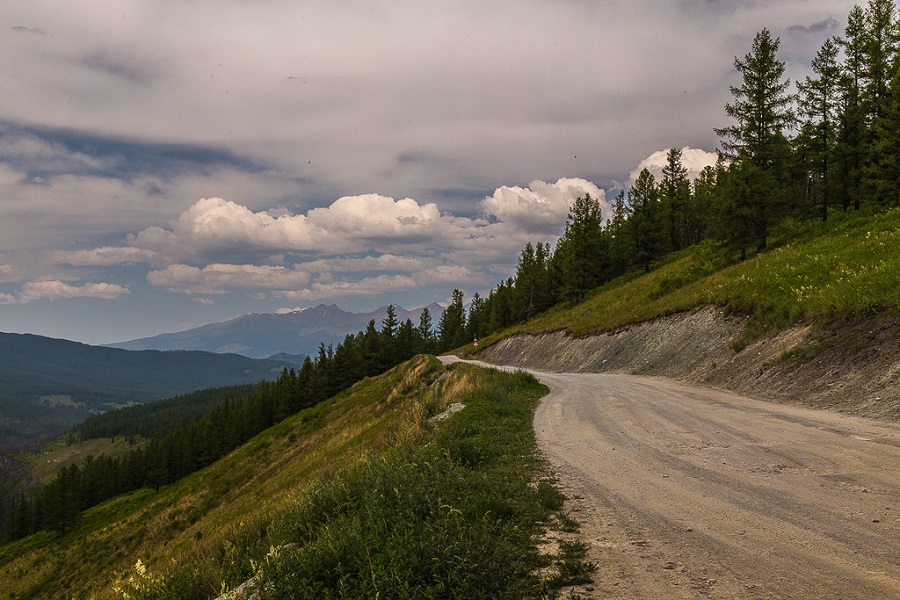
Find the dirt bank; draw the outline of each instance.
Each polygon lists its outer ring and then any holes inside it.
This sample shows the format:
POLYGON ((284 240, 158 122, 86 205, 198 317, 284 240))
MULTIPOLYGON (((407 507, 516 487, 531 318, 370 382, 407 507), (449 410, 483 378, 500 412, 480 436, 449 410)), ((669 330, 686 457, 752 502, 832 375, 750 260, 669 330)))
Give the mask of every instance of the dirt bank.
POLYGON ((576 338, 561 332, 538 335, 520 335, 508 338, 482 351, 478 356, 488 361, 549 371, 620 373, 663 376, 686 382, 720 388, 775 402, 836 410, 844 413, 900 422, 900 318, 875 315, 865 319, 834 324, 824 327, 798 326, 760 340, 736 351, 744 326, 742 319, 725 316, 718 308, 704 308, 601 334, 576 338))

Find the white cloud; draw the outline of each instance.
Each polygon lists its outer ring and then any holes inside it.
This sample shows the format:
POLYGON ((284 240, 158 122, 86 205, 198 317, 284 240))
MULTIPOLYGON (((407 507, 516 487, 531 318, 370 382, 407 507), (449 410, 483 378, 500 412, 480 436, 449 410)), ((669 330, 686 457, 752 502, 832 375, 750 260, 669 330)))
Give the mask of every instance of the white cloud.
POLYGON ((115 299, 131 291, 127 288, 116 284, 104 283, 87 283, 79 287, 67 284, 59 280, 48 281, 28 282, 22 286, 22 291, 18 299, 18 303, 26 303, 41 299, 55 300, 73 298, 86 298, 115 299))
POLYGON ((273 293, 274 296, 295 300, 306 300, 310 301, 328 298, 381 295, 387 292, 405 291, 415 289, 419 284, 414 278, 402 275, 380 275, 375 277, 367 277, 357 281, 349 281, 345 280, 333 281, 328 280, 315 282, 306 289, 278 291, 273 293))
POLYGON ((538 232, 558 230, 560 224, 565 222, 569 209, 576 198, 589 194, 600 201, 603 214, 607 215, 609 206, 606 202, 605 192, 592 182, 577 178, 561 178, 555 183, 548 183, 538 180, 533 181, 527 189, 517 186, 503 186, 496 189, 493 195, 485 198, 482 202, 482 208, 486 214, 496 216, 500 221, 508 223, 526 231, 538 232))
POLYGON ((336 272, 391 271, 411 273, 436 266, 440 263, 434 259, 416 256, 400 256, 390 253, 377 256, 368 256, 357 258, 345 258, 323 259, 298 263, 297 268, 311 273, 322 272, 336 272))
POLYGON ((161 270, 151 271, 146 277, 152 285, 163 287, 175 292, 206 295, 223 294, 232 289, 259 289, 268 290, 275 289, 282 290, 305 287, 310 281, 309 273, 281 266, 239 264, 241 265, 215 263, 200 268, 183 264, 172 264, 161 270))
POLYGON ((422 205, 409 198, 397 200, 375 194, 341 197, 328 207, 311 209, 305 216, 282 212, 276 217, 267 211, 255 212, 245 206, 219 198, 203 198, 182 213, 169 229, 153 226, 129 237, 127 241, 130 246, 178 259, 203 257, 223 252, 247 251, 311 253, 324 254, 355 253, 374 248, 396 247, 436 240, 447 219, 441 216, 435 203, 422 205))
POLYGON ((102 247, 94 249, 64 252, 60 251, 54 253, 55 262, 77 266, 107 266, 111 265, 150 262, 158 256, 152 251, 131 247, 102 247))
MULTIPOLYGON (((682 165, 688 170, 688 178, 692 180, 698 176, 706 166, 715 166, 718 156, 715 152, 711 152, 695 148, 685 147, 681 149, 682 155, 681 159, 682 165)), ((669 149, 654 152, 642 161, 630 172, 629 183, 633 185, 642 170, 646 168, 653 174, 657 182, 661 182, 663 175, 663 169, 666 165, 669 149)))

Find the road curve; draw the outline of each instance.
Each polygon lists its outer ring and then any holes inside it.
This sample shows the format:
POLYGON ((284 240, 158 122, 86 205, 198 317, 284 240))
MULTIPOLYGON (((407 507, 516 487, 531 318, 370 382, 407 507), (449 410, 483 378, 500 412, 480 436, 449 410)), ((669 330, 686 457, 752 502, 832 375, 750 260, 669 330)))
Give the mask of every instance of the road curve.
POLYGON ((781 598, 900 599, 900 427, 886 423, 754 400, 714 389, 691 387, 667 379, 613 374, 534 373, 552 390, 536 411, 535 428, 539 443, 558 476, 598 567, 593 591, 581 595, 596 598, 781 598))

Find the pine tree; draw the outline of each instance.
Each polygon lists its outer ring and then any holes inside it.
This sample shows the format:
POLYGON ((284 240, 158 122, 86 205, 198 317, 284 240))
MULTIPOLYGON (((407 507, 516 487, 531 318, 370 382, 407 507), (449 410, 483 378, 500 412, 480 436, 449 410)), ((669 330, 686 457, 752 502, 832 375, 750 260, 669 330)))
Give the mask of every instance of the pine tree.
POLYGON ((613 206, 613 214, 607 223, 606 228, 607 235, 610 241, 610 278, 614 278, 625 273, 629 267, 633 258, 633 248, 632 237, 629 230, 630 210, 625 198, 625 193, 623 189, 616 197, 613 206))
POLYGON ((754 185, 741 196, 741 202, 747 203, 739 210, 758 213, 753 222, 752 242, 760 249, 765 248, 769 228, 785 214, 789 191, 787 176, 789 171, 790 147, 784 132, 795 123, 793 107, 794 96, 788 93, 790 79, 783 79, 785 64, 776 58, 780 40, 772 37, 766 28, 755 36, 750 52, 742 59, 735 58, 734 66, 741 73, 743 80, 741 87, 730 87, 734 102, 725 105, 726 114, 737 122, 733 125, 715 131, 722 137, 723 153, 733 163, 747 163, 742 174, 754 173, 754 185))
POLYGON ((676 251, 688 247, 687 224, 691 217, 691 189, 687 170, 682 163, 682 151, 672 147, 667 154, 667 160, 662 172, 663 178, 659 186, 659 190, 661 205, 668 236, 668 249, 676 251))
POLYGON ((862 103, 868 126, 865 144, 866 158, 862 171, 862 191, 880 206, 891 206, 897 203, 897 179, 892 177, 897 171, 891 165, 896 162, 896 83, 900 50, 900 23, 892 0, 870 0, 865 13, 865 23, 866 27, 863 99, 862 103))
POLYGON ((659 198, 659 190, 654 177, 648 169, 643 169, 629 192, 629 202, 631 207, 630 230, 634 252, 634 264, 649 272, 651 263, 662 255, 666 250, 668 237, 663 220, 659 198))
POLYGON ((417 330, 419 341, 418 352, 427 353, 433 352, 435 340, 434 336, 432 315, 427 307, 424 307, 421 313, 417 330))
POLYGON ((568 215, 565 232, 558 242, 553 258, 553 273, 562 299, 574 303, 580 301, 588 291, 598 286, 605 281, 608 272, 609 260, 609 249, 602 234, 603 225, 600 202, 588 194, 576 199, 568 215))
POLYGON ((866 130, 862 90, 865 77, 866 35, 865 13, 857 4, 850 11, 844 37, 840 41, 844 55, 840 79, 841 101, 839 121, 839 143, 837 155, 838 165, 838 187, 845 210, 852 204, 855 210, 859 210, 861 201, 861 174, 865 153, 866 130))
POLYGON ((468 343, 465 318, 464 295, 461 290, 455 289, 452 294, 450 304, 442 313, 439 324, 439 337, 441 350, 447 350, 459 347, 468 343))
POLYGON ((836 138, 835 130, 837 125, 839 101, 840 67, 838 63, 839 41, 835 38, 829 38, 821 47, 811 65, 816 77, 806 77, 804 82, 798 82, 799 96, 799 112, 804 120, 800 136, 808 151, 807 167, 809 180, 810 196, 820 204, 822 221, 827 220, 828 211, 833 193, 832 167, 836 138))

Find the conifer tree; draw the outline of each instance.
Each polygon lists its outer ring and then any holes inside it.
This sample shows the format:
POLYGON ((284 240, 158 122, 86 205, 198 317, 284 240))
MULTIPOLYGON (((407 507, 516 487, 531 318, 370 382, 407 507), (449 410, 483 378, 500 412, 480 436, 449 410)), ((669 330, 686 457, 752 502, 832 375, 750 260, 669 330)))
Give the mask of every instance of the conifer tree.
POLYGON ((837 154, 838 166, 838 187, 845 210, 852 204, 855 210, 860 209, 861 197, 861 174, 865 153, 866 126, 863 105, 863 85, 865 78, 866 34, 865 14, 861 6, 855 5, 850 11, 844 37, 840 41, 844 56, 840 79, 841 101, 839 123, 839 145, 837 154))
POLYGON ((464 299, 464 295, 461 290, 455 289, 452 294, 450 304, 442 313, 439 324, 439 337, 441 350, 447 350, 461 346, 469 342, 467 338, 464 299))
POLYGON ((691 218, 691 192, 687 169, 682 164, 682 151, 676 148, 671 148, 667 154, 667 160, 662 172, 663 178, 659 186, 659 191, 663 214, 668 235, 668 248, 675 251, 683 249, 688 246, 687 231, 687 223, 691 218))
POLYGON ((612 216, 607 223, 606 230, 610 245, 610 278, 614 278, 625 273, 630 265, 633 258, 633 250, 632 237, 629 231, 629 207, 625 198, 625 193, 622 189, 614 200, 612 216))
POLYGON ((784 131, 793 126, 795 119, 793 108, 794 96, 787 92, 791 81, 783 78, 786 65, 776 57, 781 40, 772 37, 768 29, 763 29, 755 37, 750 51, 743 59, 735 58, 734 65, 743 77, 742 86, 730 88, 735 101, 725 105, 726 114, 734 120, 735 124, 715 131, 722 139, 724 155, 735 163, 747 163, 743 171, 744 176, 753 173, 754 185, 740 196, 746 206, 739 207, 740 212, 757 213, 753 220, 754 231, 740 234, 752 233, 752 242, 760 249, 765 248, 769 227, 785 214, 789 191, 787 176, 789 170, 790 148, 784 131))
POLYGON ((837 59, 840 47, 837 39, 831 38, 825 41, 812 62, 812 67, 815 77, 807 76, 804 82, 798 82, 799 96, 799 112, 803 119, 800 136, 808 151, 808 157, 805 165, 808 171, 810 196, 820 204, 822 221, 827 220, 828 211, 833 193, 832 167, 836 138, 835 131, 838 117, 839 101, 840 66, 837 59))
POLYGON ((641 171, 629 192, 629 200, 631 207, 630 230, 634 252, 634 264, 649 272, 651 263, 662 255, 667 247, 667 237, 659 200, 659 191, 655 178, 646 167, 641 171))
POLYGON ((900 58, 900 23, 892 0, 870 0, 865 13, 866 28, 863 100, 862 104, 866 115, 867 131, 865 150, 866 158, 862 171, 862 191, 880 206, 891 206, 897 203, 896 180, 892 176, 896 171, 891 164, 896 161, 895 84, 900 58))
POLYGON ((420 315, 419 323, 417 328, 417 332, 419 340, 418 352, 427 353, 434 351, 434 337, 432 316, 428 308, 424 307, 420 315))
POLYGON ((553 275, 556 279, 561 299, 574 303, 580 301, 588 291, 600 285, 605 279, 609 261, 609 250, 602 235, 603 223, 599 201, 588 194, 577 198, 569 212, 564 233, 558 242, 553 258, 553 275))

